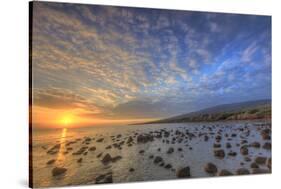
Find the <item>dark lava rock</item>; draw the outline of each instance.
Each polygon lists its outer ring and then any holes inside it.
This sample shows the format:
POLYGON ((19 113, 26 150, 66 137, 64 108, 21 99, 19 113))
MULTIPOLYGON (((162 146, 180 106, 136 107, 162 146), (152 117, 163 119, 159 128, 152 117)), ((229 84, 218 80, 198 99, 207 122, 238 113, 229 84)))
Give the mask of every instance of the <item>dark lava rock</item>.
POLYGON ((105 148, 106 149, 111 149, 113 147, 110 145, 105 148))
POLYGON ((264 157, 258 156, 260 157, 256 157, 255 162, 258 164, 265 164, 266 163, 266 159, 268 158, 264 157))
POLYGON ((110 171, 109 173, 101 175, 97 177, 96 176, 95 183, 97 184, 108 183, 112 183, 113 181, 112 174, 110 171))
POLYGON ((84 153, 88 148, 87 146, 83 146, 85 147, 81 147, 77 152, 71 153, 74 155, 80 155, 84 153))
POLYGON ((214 156, 221 159, 225 157, 225 153, 224 150, 220 149, 218 150, 214 150, 214 156))
POLYGON ((163 167, 165 165, 164 162, 162 162, 158 165, 161 167, 163 167))
POLYGON ((154 157, 155 156, 151 155, 150 154, 149 159, 153 159, 154 157))
POLYGON ((134 172, 136 170, 134 168, 130 168, 129 171, 130 172, 134 172))
POLYGON ((259 165, 257 163, 253 162, 254 163, 251 163, 250 167, 253 168, 259 168, 259 165))
POLYGON ((259 146, 261 146, 259 142, 254 142, 250 144, 250 147, 259 148, 261 147, 259 146))
POLYGON ((139 153, 142 154, 144 153, 144 150, 140 150, 139 153))
POLYGON ((175 150, 171 147, 170 147, 167 152, 169 154, 173 153, 174 151, 175 150))
POLYGON ((271 143, 267 142, 265 144, 264 142, 263 148, 267 150, 271 150, 272 146, 271 147, 271 143))
POLYGON ((240 153, 243 155, 248 155, 248 147, 245 145, 240 148, 240 153))
POLYGON ((267 169, 255 168, 252 170, 252 174, 264 174, 271 173, 270 170, 267 169))
POLYGON ((191 177, 190 171, 190 167, 187 167, 183 168, 177 171, 177 174, 176 174, 178 178, 187 178, 191 177))
POLYGON ((230 156, 236 156, 237 154, 238 153, 232 151, 227 154, 230 156))
POLYGON ((49 160, 46 164, 50 165, 54 163, 55 163, 56 160, 54 159, 50 160, 49 160))
POLYGON ((82 160, 84 159, 80 158, 76 161, 79 163, 82 163, 82 160))
POLYGON ((163 167, 167 169, 173 168, 172 167, 172 165, 171 164, 167 164, 163 167))
POLYGON ((225 169, 224 169, 220 171, 219 176, 230 176, 234 174, 229 171, 225 169))
POLYGON ((221 146, 221 144, 219 144, 216 143, 212 145, 214 146, 212 147, 216 148, 220 148, 221 146))
POLYGON ((226 143, 226 148, 231 148, 232 147, 230 143, 226 143))
POLYGON ((240 168, 236 170, 236 174, 239 175, 245 175, 250 174, 249 170, 245 168, 240 168))
POLYGON ((99 138, 101 139, 97 139, 96 142, 103 142, 104 140, 104 138, 99 138))
POLYGON ((265 129, 261 131, 261 135, 264 140, 270 140, 271 139, 270 135, 271 131, 270 129, 265 129))
POLYGON ((58 176, 63 174, 68 170, 66 168, 60 167, 55 167, 54 169, 53 167, 52 174, 54 176, 58 176))
POLYGON ((99 153, 97 156, 97 158, 100 158, 101 157, 103 153, 99 153))
POLYGON ((137 142, 139 143, 143 143, 152 142, 154 140, 152 135, 148 134, 142 134, 144 135, 139 135, 137 138, 137 142))
POLYGON ((103 164, 107 164, 112 161, 110 160, 112 159, 110 155, 111 154, 106 154, 101 161, 102 161, 103 164))
POLYGON ((209 139, 209 138, 206 134, 204 137, 204 141, 208 141, 209 139))
POLYGON ((96 149, 96 147, 94 146, 92 147, 91 148, 90 146, 89 151, 95 151, 96 149))
POLYGON ((182 151, 182 148, 178 148, 178 151, 182 151))
POLYGON ((156 150, 160 152, 161 150, 161 148, 159 148, 156 150))
POLYGON ((163 162, 163 158, 159 157, 161 156, 156 156, 154 160, 154 163, 157 164, 161 162, 163 162))
POLYGON ((267 165, 267 166, 270 170, 272 166, 272 158, 268 158, 267 165))
POLYGON ((212 174, 218 173, 216 172, 218 171, 216 165, 213 164, 213 163, 209 163, 205 165, 204 169, 207 173, 212 174))

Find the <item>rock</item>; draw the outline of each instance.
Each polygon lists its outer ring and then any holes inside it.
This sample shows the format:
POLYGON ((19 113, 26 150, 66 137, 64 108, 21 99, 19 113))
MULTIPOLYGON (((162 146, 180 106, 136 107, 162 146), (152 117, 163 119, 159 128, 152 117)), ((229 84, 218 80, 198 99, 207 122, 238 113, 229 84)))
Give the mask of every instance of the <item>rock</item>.
POLYGON ((267 169, 255 168, 252 170, 252 174, 265 174, 270 173, 270 170, 267 169))
POLYGON ((160 152, 161 150, 161 148, 159 148, 156 150, 160 152))
POLYGON ((138 143, 143 143, 152 142, 154 140, 152 135, 148 134, 142 134, 144 135, 140 134, 142 135, 138 135, 137 140, 138 143))
POLYGON ((187 167, 183 168, 177 171, 177 174, 176 174, 178 178, 187 178, 191 177, 190 171, 190 167, 187 167))
POLYGON ((110 155, 111 154, 106 154, 101 161, 102 161, 103 164, 107 164, 112 161, 110 160, 112 159, 110 155))
POLYGON ((58 176, 63 174, 68 170, 66 168, 60 167, 55 167, 54 169, 53 167, 52 174, 54 176, 58 176))
POLYGON ((237 136, 238 135, 234 133, 230 136, 232 137, 233 137, 233 138, 237 136))
POLYGON ((173 168, 172 167, 172 165, 171 164, 167 164, 163 167, 167 169, 173 168))
POLYGON ((170 154, 174 152, 174 149, 171 147, 170 147, 167 152, 167 154, 170 154))
POLYGON ((208 141, 209 139, 209 138, 206 134, 204 137, 204 141, 208 141))
POLYGON ((239 175, 245 175, 250 174, 249 170, 245 168, 239 168, 238 170, 237 168, 236 174, 239 175))
POLYGON ((247 162, 250 162, 252 159, 250 157, 246 157, 243 159, 247 162))
POLYGON ((219 150, 215 150, 214 152, 214 156, 221 159, 225 157, 225 153, 224 150, 220 149, 219 150))
POLYGON ((272 162, 272 158, 268 158, 267 165, 267 166, 271 171, 272 166, 271 168, 272 162))
POLYGON ((178 148, 178 151, 182 151, 182 148, 178 148))
POLYGON ((91 148, 90 146, 89 151, 95 151, 96 149, 96 147, 94 146, 92 147, 91 148))
POLYGON ((97 157, 98 158, 100 158, 101 157, 103 153, 102 152, 98 154, 97 157))
POLYGON ((84 159, 80 158, 76 161, 79 163, 82 163, 82 160, 84 159))
POLYGON ((250 147, 259 148, 261 147, 259 146, 261 146, 259 142, 254 142, 250 144, 250 147))
POLYGON ((271 139, 270 135, 271 131, 270 129, 265 129, 261 131, 261 135, 264 140, 270 140, 271 139))
POLYGON ((155 156, 151 155, 150 154, 149 159, 153 159, 154 157, 155 156))
POLYGON ((246 145, 243 145, 240 149, 240 153, 243 155, 248 155, 248 149, 246 145))
POLYGON ((74 155, 80 155, 84 153, 88 148, 87 146, 83 146, 85 147, 81 147, 77 152, 71 153, 74 155))
POLYGON ((144 150, 140 150, 139 153, 142 154, 144 153, 144 150))
POLYGON ((51 160, 50 160, 45 164, 50 165, 54 163, 55 163, 55 161, 57 160, 53 159, 51 160))
POLYGON ((159 157, 161 156, 156 156, 154 160, 154 163, 157 164, 161 162, 163 162, 163 158, 159 157))
POLYGON ((128 144, 133 142, 133 138, 130 136, 127 141, 128 144))
POLYGON ((109 145, 104 149, 111 149, 112 147, 113 146, 109 145))
POLYGON ((162 162, 158 165, 161 167, 163 167, 165 165, 164 162, 162 162))
POLYGON ((234 174, 229 171, 225 169, 224 169, 220 171, 219 176, 230 176, 234 174))
POLYGON ((112 183, 113 181, 112 174, 110 171, 109 173, 102 175, 101 175, 97 177, 96 176, 95 183, 97 184, 108 183, 112 183))
POLYGON ((130 168, 129 171, 130 172, 134 172, 136 170, 134 168, 130 168))
POLYGON ((259 168, 259 165, 257 163, 253 162, 254 163, 251 163, 250 167, 253 168, 259 168))
POLYGON ((260 164, 265 164, 266 163, 266 159, 268 158, 259 156, 257 158, 256 156, 255 163, 260 164))
POLYGON ((230 143, 228 143, 230 142, 226 143, 226 148, 231 148, 232 147, 230 143))
POLYGON ((230 156, 236 156, 237 154, 238 153, 232 151, 227 154, 230 156))
POLYGON ((96 142, 103 142, 104 138, 99 138, 101 139, 97 139, 96 142))
POLYGON ((264 142, 263 148, 267 150, 271 150, 271 143, 267 142, 265 144, 264 142))
POLYGON ((212 147, 216 148, 220 148, 221 146, 221 144, 219 144, 216 143, 212 145, 214 146, 212 147))
POLYGON ((205 171, 210 174, 214 174, 217 173, 218 170, 217 169, 216 165, 215 165, 212 163, 207 163, 204 168, 205 171))

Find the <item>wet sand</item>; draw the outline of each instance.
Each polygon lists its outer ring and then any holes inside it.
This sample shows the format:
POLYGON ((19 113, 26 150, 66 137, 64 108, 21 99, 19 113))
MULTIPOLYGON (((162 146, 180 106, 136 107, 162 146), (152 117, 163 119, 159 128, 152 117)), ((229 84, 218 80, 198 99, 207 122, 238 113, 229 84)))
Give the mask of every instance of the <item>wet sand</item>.
POLYGON ((43 132, 34 136, 33 145, 33 159, 34 187, 64 186, 69 185, 112 183, 159 180, 183 178, 192 178, 218 176, 238 175, 271 173, 271 123, 263 121, 230 121, 228 122, 197 123, 159 124, 128 126, 100 127, 95 127, 83 129, 64 129, 51 132, 47 134, 43 132))

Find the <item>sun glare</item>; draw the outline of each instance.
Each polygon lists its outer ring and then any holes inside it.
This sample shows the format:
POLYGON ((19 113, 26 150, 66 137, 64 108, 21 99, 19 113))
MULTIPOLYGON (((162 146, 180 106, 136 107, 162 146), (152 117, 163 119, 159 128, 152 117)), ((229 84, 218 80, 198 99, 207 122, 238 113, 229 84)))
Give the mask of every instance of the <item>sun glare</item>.
POLYGON ((72 122, 73 124, 73 117, 70 115, 65 115, 61 118, 60 122, 62 125, 67 126, 69 126, 72 122))

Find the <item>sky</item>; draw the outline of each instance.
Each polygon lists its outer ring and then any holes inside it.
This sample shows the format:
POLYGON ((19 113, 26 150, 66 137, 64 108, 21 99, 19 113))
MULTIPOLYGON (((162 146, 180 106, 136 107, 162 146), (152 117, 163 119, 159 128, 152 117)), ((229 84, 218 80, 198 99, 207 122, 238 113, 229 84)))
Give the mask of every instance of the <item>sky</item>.
POLYGON ((140 122, 168 117, 197 110, 216 105, 237 102, 261 99, 271 99, 271 17, 266 16, 216 13, 185 11, 134 8, 88 5, 39 2, 33 2, 32 55, 32 111, 33 117, 32 122, 39 127, 56 127, 67 123, 73 126, 87 126, 119 124, 140 122))

